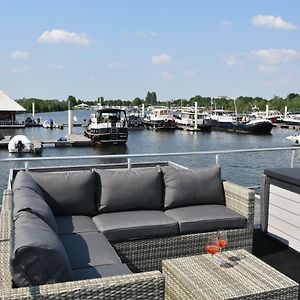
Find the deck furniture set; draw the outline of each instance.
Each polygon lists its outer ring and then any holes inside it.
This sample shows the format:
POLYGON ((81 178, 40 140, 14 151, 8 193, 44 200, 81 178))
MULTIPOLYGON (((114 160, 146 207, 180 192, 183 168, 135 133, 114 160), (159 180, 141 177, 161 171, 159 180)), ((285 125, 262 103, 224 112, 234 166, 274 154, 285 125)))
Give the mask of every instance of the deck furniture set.
POLYGON ((254 192, 238 185, 221 180, 220 168, 216 166, 192 170, 165 166, 112 170, 97 168, 88 168, 64 171, 31 169, 14 172, 11 188, 4 192, 0 222, 0 299, 7 299, 70 299, 165 299, 165 277, 161 272, 163 260, 196 255, 203 253, 205 244, 209 236, 221 228, 227 230, 229 250, 242 248, 251 251, 252 245, 254 210, 254 192))

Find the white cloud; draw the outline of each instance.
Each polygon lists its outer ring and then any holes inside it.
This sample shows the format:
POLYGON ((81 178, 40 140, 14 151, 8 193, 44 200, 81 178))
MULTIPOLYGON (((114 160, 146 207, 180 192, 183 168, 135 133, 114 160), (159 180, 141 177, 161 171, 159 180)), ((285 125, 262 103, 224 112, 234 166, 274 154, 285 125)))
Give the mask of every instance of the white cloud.
POLYGON ((270 75, 274 74, 278 72, 278 67, 273 65, 259 65, 257 68, 260 74, 261 73, 263 75, 270 75))
POLYGON ((260 59, 263 63, 268 64, 276 64, 293 60, 298 59, 300 58, 300 52, 293 49, 262 49, 257 51, 253 51, 252 54, 260 59))
POLYGON ((60 43, 64 42, 65 43, 69 43, 85 45, 89 45, 91 42, 89 37, 85 33, 81 33, 69 32, 62 29, 53 29, 55 30, 48 31, 44 31, 38 39, 39 44, 40 43, 60 43))
POLYGON ((265 15, 256 15, 258 16, 254 16, 251 20, 251 22, 254 26, 263 27, 274 28, 278 29, 282 29, 293 30, 297 28, 297 25, 290 23, 284 20, 279 16, 265 15))
POLYGON ((162 74, 162 78, 166 80, 170 80, 174 79, 174 75, 171 73, 164 71, 162 74))
POLYGON ((242 65, 241 61, 240 60, 236 55, 232 54, 227 56, 222 59, 223 63, 224 63, 228 66, 242 65))
POLYGON ((29 67, 27 66, 20 66, 22 67, 18 67, 12 68, 9 72, 12 74, 17 74, 26 73, 29 69, 29 67))
POLYGON ((122 69, 126 68, 126 65, 123 64, 118 62, 112 62, 110 63, 109 63, 108 67, 111 69, 122 69))
POLYGON ((25 51, 15 51, 11 54, 11 58, 16 59, 24 59, 28 57, 29 56, 29 52, 25 51))
POLYGON ((157 64, 172 64, 176 63, 169 55, 165 54, 158 54, 160 55, 156 55, 152 56, 152 63, 157 64))

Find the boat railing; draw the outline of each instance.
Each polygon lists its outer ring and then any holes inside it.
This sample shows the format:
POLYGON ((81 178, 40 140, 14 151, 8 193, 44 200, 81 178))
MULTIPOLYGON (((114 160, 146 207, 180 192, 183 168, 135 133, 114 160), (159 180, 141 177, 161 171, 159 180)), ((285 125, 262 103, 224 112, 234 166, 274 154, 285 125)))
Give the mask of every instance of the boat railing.
POLYGON ((268 152, 287 151, 291 151, 290 167, 293 168, 295 160, 296 152, 300 150, 300 147, 286 147, 264 148, 258 148, 227 150, 202 151, 190 152, 164 153, 153 153, 131 154, 120 154, 104 155, 72 156, 38 157, 28 157, 4 158, 0 159, 0 163, 19 162, 24 162, 25 169, 28 169, 30 161, 47 161, 70 160, 75 160, 82 159, 86 160, 99 159, 127 159, 127 165, 128 169, 131 169, 131 163, 133 158, 149 158, 164 157, 193 156, 210 155, 214 155, 216 164, 220 164, 220 155, 232 154, 237 153, 251 153, 268 152))

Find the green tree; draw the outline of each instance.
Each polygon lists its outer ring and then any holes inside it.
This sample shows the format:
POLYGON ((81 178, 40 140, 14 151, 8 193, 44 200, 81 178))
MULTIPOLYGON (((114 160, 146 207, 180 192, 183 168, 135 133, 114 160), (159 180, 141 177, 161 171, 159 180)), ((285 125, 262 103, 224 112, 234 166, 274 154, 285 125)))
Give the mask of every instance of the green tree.
POLYGON ((132 102, 131 104, 134 106, 138 106, 142 105, 142 100, 138 97, 136 97, 132 102))
POLYGON ((69 95, 67 99, 68 104, 69 102, 70 108, 71 108, 75 106, 76 104, 76 98, 74 96, 70 95, 69 95))

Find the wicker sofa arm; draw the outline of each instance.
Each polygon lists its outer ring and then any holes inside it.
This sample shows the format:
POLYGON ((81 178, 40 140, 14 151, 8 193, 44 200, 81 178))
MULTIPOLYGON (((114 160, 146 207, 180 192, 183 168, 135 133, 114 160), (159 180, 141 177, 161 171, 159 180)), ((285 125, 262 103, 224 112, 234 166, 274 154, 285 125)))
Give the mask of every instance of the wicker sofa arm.
POLYGON ((254 213, 255 195, 255 191, 231 182, 225 181, 223 183, 225 194, 226 202, 226 206, 230 208, 244 216, 247 220, 247 228, 253 228, 254 220, 254 213))
POLYGON ((5 299, 85 299, 118 300, 151 299, 164 300, 164 276, 158 271, 135 274, 125 275, 105 278, 77 281, 73 281, 62 283, 44 285, 25 288, 8 288, 0 290, 0 298, 5 299))

